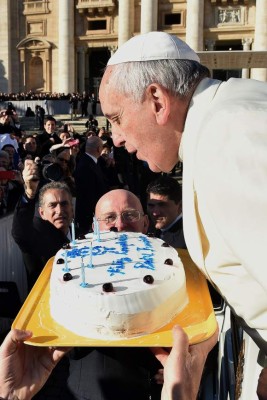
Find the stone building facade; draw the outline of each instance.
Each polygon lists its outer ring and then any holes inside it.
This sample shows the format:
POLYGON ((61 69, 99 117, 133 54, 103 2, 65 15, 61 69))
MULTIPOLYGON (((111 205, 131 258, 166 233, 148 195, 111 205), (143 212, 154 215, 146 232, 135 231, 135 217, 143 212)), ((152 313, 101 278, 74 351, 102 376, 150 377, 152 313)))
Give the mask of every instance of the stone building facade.
POLYGON ((187 42, 199 54, 202 63, 210 68, 214 77, 227 80, 231 75, 267 81, 267 0, 86 0, 0 0, 1 17, 0 32, 0 92, 23 92, 30 91, 68 93, 85 91, 97 95, 100 80, 106 63, 111 54, 124 42, 134 35, 154 30, 165 31, 176 35, 187 42))

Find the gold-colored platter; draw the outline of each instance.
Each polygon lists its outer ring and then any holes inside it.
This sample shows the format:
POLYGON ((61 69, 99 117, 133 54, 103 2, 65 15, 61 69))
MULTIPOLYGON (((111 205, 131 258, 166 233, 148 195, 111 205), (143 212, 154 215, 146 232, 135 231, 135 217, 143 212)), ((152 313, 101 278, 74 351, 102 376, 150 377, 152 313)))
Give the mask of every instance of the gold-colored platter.
POLYGON ((31 330, 33 333, 33 337, 25 343, 37 346, 88 346, 97 347, 101 346, 118 347, 150 347, 159 346, 168 347, 172 346, 172 328, 176 323, 183 327, 187 334, 191 344, 198 343, 207 339, 215 332, 217 324, 207 283, 205 278, 192 261, 187 251, 179 249, 178 254, 182 261, 185 268, 189 302, 182 312, 178 315, 167 325, 152 334, 137 337, 129 339, 117 340, 105 340, 93 339, 79 336, 61 326, 54 321, 50 314, 49 298, 50 294, 50 286, 49 282, 53 263, 53 257, 48 261, 14 321, 12 325, 13 328, 31 330))

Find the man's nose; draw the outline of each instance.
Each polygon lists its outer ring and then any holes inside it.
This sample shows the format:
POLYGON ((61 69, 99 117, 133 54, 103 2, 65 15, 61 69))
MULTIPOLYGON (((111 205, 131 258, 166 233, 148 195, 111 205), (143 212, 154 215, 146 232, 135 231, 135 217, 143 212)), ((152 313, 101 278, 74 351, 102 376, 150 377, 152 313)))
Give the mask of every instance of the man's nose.
POLYGON ((127 225, 123 220, 121 215, 118 215, 117 218, 115 225, 115 228, 116 226, 119 232, 120 232, 124 230, 125 230, 125 228, 127 225))
POLYGON ((120 147, 124 146, 125 142, 125 141, 122 136, 118 129, 113 127, 112 128, 112 138, 113 142, 116 147, 120 147))
POLYGON ((63 206, 59 203, 58 203, 55 208, 57 214, 63 213, 62 212, 63 210, 63 206))

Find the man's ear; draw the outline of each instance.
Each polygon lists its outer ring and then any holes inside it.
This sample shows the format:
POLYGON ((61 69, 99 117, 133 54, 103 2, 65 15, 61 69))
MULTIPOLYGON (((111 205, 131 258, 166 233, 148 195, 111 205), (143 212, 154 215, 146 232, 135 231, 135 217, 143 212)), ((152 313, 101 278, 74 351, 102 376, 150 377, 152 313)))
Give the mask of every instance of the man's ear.
POLYGON ((141 233, 146 234, 148 230, 149 225, 149 221, 148 216, 146 213, 144 216, 144 225, 141 233))
POLYGON ((38 209, 40 216, 43 220, 47 220, 46 219, 44 215, 44 211, 40 206, 38 209))
POLYGON ((156 120, 159 125, 165 125, 168 119, 168 117, 170 113, 170 96, 167 90, 160 85, 155 83, 154 83, 150 85, 149 85, 146 90, 147 100, 148 98, 151 102, 152 110, 155 116, 156 120))
POLYGON ((182 211, 182 201, 181 199, 177 205, 178 213, 180 214, 182 211))

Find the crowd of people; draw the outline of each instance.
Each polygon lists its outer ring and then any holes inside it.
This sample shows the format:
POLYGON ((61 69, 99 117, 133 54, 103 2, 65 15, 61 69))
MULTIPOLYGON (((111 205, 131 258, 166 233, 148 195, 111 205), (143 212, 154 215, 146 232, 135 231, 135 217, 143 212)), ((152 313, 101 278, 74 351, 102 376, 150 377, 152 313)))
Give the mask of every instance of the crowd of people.
MULTIPOLYGON (((63 93, 51 92, 53 93, 47 92, 34 92, 30 90, 30 91, 26 92, 12 93, 5 93, 1 92, 0 95, 0 102, 2 101, 6 101, 10 102, 14 101, 33 100, 71 100, 72 96, 77 96, 81 100, 86 93, 77 93, 79 92, 71 93, 66 93, 68 94, 63 93)), ((86 96, 90 97, 88 94, 86 96)), ((92 94, 91 97, 93 97, 92 94)))
MULTIPOLYGON (((55 133, 56 124, 52 116, 46 121, 44 133, 36 138, 39 163, 34 159, 25 158, 22 176, 25 187, 15 210, 13 234, 25 257, 35 263, 36 257, 45 257, 44 250, 36 253, 23 231, 22 226, 26 223, 33 234, 48 229, 59 239, 58 245, 71 238, 68 226, 74 215, 78 212, 77 233, 82 235, 90 228, 93 212, 104 222, 111 221, 118 230, 134 229, 125 225, 130 222, 140 224, 139 231, 146 228, 148 211, 154 232, 161 237, 166 234, 164 224, 170 229, 176 226, 181 230, 181 204, 178 196, 159 187, 162 173, 168 173, 180 159, 183 163, 183 206, 182 227, 186 245, 194 262, 229 305, 240 327, 247 332, 258 346, 262 369, 258 382, 257 395, 259 400, 267 400, 267 296, 264 239, 266 235, 266 165, 267 83, 241 79, 231 79, 226 82, 211 79, 209 70, 200 63, 197 54, 177 37, 161 32, 151 32, 133 38, 120 47, 109 60, 100 87, 100 98, 102 110, 112 127, 112 134, 98 135, 93 129, 78 145, 71 142, 74 136, 63 140, 55 133), (61 168, 50 168, 56 164, 50 160, 67 149, 73 160, 75 203, 61 168), (112 139, 111 152, 119 185, 111 186, 99 161, 104 147, 112 139), (112 192, 126 190, 134 195, 140 203, 130 206, 132 218, 126 218, 120 203, 121 192, 110 200, 112 192), (142 178, 148 165, 158 182, 145 185, 145 196, 138 192, 142 184, 136 178, 140 167, 142 178), (87 181, 83 177, 89 170, 94 179, 94 193, 84 187, 87 181), (112 213, 113 219, 101 218, 107 212, 112 213), (168 206, 168 213, 164 214, 164 204, 168 206), (36 210, 38 196, 39 212, 37 217, 36 210), (48 166, 43 164, 49 158, 48 166)), ((23 399, 32 398, 45 382, 55 365, 65 353, 59 349, 27 349, 23 342, 32 333, 11 331, 0 349, 0 397, 8 398, 13 395, 23 399), (31 359, 35 368, 35 375, 28 365, 31 359), (26 375, 24 360, 28 360, 26 375), (14 372, 12 365, 20 366, 14 372)), ((103 354, 104 349, 77 349, 70 353, 67 362, 68 378, 65 396, 70 399, 131 398, 131 372, 123 374, 121 387, 113 366, 114 354, 103 354), (100 369, 100 377, 86 373, 92 368, 98 371, 109 357, 113 358, 109 369, 100 369), (99 361, 95 351, 101 353, 99 361)), ((183 332, 178 327, 175 331, 174 346, 170 353, 164 349, 155 350, 156 356, 164 365, 164 383, 162 389, 162 399, 196 400, 203 370, 208 353, 217 341, 216 333, 206 341, 190 347, 183 332)), ((145 380, 139 370, 140 364, 133 362, 137 380, 144 388, 138 399, 153 398, 153 392, 145 396, 145 380)), ((151 363, 144 369, 149 371, 147 378, 158 381, 159 370, 151 369, 151 363)), ((115 350, 115 362, 124 372, 123 361, 115 350)), ((13 146, 15 150, 9 153, 10 161, 19 150, 13 146)), ((171 233, 165 237, 174 240, 176 236, 171 233)), ((13 140, 12 132, 8 137, 13 140)))

